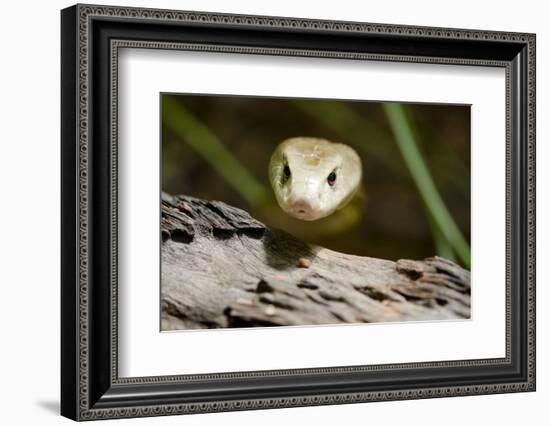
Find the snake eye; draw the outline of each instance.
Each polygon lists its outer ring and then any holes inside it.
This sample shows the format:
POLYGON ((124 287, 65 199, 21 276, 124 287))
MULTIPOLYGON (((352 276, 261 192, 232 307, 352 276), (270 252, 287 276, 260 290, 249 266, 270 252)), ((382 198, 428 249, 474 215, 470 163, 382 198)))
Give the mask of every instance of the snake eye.
POLYGON ((289 167, 287 163, 284 167, 284 170, 283 170, 285 178, 289 178, 291 174, 290 168, 289 167))
POLYGON ((282 182, 283 184, 289 179, 291 175, 291 171, 289 166, 288 165, 286 163, 283 169, 282 182))
POLYGON ((328 184, 331 186, 333 186, 335 184, 337 176, 335 171, 333 171, 328 175, 327 180, 328 184))

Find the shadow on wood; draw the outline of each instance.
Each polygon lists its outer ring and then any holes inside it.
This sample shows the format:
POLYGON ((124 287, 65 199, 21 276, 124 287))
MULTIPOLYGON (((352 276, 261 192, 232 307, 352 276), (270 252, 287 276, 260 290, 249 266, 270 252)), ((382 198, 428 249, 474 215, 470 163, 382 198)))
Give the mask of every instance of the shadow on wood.
POLYGON ((161 226, 162 236, 161 297, 162 309, 161 330, 293 325, 333 324, 340 323, 464 319, 470 317, 470 272, 447 260, 437 257, 420 260, 402 260, 394 261, 344 254, 308 244, 282 231, 270 228, 250 216, 247 212, 217 201, 206 201, 187 196, 172 196, 163 193, 161 226))

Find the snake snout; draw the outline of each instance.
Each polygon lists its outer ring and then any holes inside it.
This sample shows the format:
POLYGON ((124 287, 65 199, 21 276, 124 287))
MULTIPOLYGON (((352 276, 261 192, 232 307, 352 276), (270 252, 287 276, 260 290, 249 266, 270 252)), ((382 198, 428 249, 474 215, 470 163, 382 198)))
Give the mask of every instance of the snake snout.
POLYGON ((289 207, 293 215, 303 219, 311 219, 317 216, 317 211, 319 210, 319 206, 311 200, 305 199, 299 199, 292 202, 289 207))

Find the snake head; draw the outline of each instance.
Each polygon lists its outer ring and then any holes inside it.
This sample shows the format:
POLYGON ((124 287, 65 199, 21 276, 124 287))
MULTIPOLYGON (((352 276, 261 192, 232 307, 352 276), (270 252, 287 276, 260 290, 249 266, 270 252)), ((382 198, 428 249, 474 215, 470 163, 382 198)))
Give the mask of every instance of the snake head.
POLYGON ((343 207, 350 201, 360 185, 362 173, 361 161, 356 152, 349 146, 338 143, 334 143, 324 139, 304 137, 295 137, 283 141, 275 150, 271 158, 269 168, 269 176, 278 204, 286 213, 299 219, 311 221, 323 218, 343 207))

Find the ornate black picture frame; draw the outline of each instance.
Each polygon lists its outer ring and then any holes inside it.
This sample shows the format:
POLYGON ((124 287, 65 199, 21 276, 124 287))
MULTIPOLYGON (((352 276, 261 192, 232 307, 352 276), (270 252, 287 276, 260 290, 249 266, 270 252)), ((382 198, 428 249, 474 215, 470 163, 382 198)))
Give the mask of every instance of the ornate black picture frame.
POLYGON ((61 12, 62 84, 62 269, 61 298, 62 341, 61 414, 75 420, 148 416, 253 409, 514 392, 535 390, 535 35, 528 34, 284 18, 83 5, 76 5, 61 12), (154 49, 181 49, 222 52, 463 65, 485 65, 506 69, 507 176, 506 249, 506 354, 505 358, 402 364, 373 365, 174 376, 119 378, 117 363, 117 127, 117 53, 120 46, 154 49))

